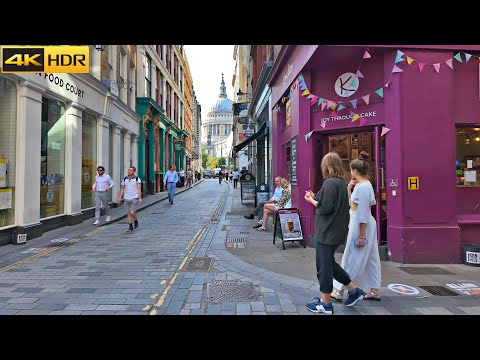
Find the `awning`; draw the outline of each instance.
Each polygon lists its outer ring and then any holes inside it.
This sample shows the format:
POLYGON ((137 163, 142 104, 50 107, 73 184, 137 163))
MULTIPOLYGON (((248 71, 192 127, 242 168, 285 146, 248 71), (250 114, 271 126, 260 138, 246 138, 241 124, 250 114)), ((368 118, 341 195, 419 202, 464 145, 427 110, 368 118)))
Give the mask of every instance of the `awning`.
POLYGON ((264 122, 260 129, 250 137, 249 138, 233 147, 233 151, 236 152, 240 151, 241 150, 255 140, 256 140, 266 134, 264 134, 266 127, 266 122, 264 122))

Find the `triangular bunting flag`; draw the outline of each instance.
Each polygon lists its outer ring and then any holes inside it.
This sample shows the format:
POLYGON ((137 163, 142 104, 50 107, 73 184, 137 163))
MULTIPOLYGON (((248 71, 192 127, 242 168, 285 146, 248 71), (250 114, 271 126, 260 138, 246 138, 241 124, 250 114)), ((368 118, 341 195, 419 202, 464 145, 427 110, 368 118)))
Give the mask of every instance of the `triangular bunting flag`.
POLYGON ((322 122, 320 126, 325 129, 326 123, 326 121, 322 122))
POLYGON ((438 74, 440 70, 440 63, 436 63, 438 64, 433 64, 433 66, 437 72, 438 74))
POLYGON ((329 107, 333 110, 335 110, 337 106, 337 104, 333 102, 332 103, 329 107))
POLYGON ((309 90, 307 89, 305 89, 302 94, 302 96, 304 96, 310 94, 309 90))
POLYGON ((389 82, 388 82, 384 85, 387 89, 389 85, 389 82))
POLYGON ((449 59, 446 61, 445 62, 447 65, 448 66, 452 69, 453 69, 453 62, 452 64, 453 58, 452 58, 450 59, 449 59))
POLYGON ((397 56, 395 60, 395 63, 401 62, 405 60, 405 59, 402 58, 397 56))
POLYGON ((457 53, 454 57, 457 61, 462 62, 461 55, 460 51, 459 53, 457 53))
POLYGON ((365 118, 361 117, 360 120, 359 126, 363 126, 368 120, 365 118))
POLYGON ((343 105, 339 105, 338 109, 336 110, 339 111, 345 108, 345 106, 343 105))
POLYGON ((363 58, 364 59, 371 58, 371 55, 367 52, 369 51, 365 51, 363 58))
POLYGON ((362 98, 366 104, 367 106, 369 103, 369 94, 366 95, 362 97, 362 98))
POLYGON ((359 71, 361 70, 357 70, 356 75, 358 78, 364 78, 363 74, 359 71))
POLYGON ((398 50, 397 51, 396 57, 397 56, 398 57, 402 57, 404 54, 402 51, 398 50))
POLYGON ((466 58, 465 62, 468 62, 472 55, 468 53, 465 53, 465 58, 466 58))
POLYGON ((383 88, 381 88, 375 91, 379 96, 383 98, 383 88))
POLYGON ((382 136, 389 132, 391 129, 384 127, 382 127, 381 136, 382 136))
POLYGON ((344 90, 342 95, 345 97, 349 97, 350 95, 349 91, 345 89, 344 90))
POLYGON ((311 105, 312 107, 315 103, 316 105, 317 99, 318 101, 318 96, 314 95, 312 99, 311 100, 311 105))
POLYGON ((305 136, 305 140, 308 141, 309 137, 312 135, 313 131, 310 132, 304 135, 305 136))
POLYGON ((307 87, 302 85, 300 85, 299 88, 300 90, 304 90, 308 88, 307 87))
POLYGON ((412 62, 414 62, 414 59, 408 56, 407 57, 407 61, 408 65, 411 65, 412 62))
POLYGON ((350 115, 354 115, 355 113, 351 110, 347 108, 347 109, 350 113, 350 115))
POLYGON ((307 97, 307 99, 310 99, 314 97, 314 95, 313 94, 309 94, 307 97))
POLYGON ((303 79, 300 83, 301 86, 305 86, 306 87, 307 86, 305 81, 303 79))
POLYGON ((358 86, 357 85, 355 80, 352 80, 350 84, 349 85, 349 86, 354 87, 358 86))
POLYGON ((330 114, 330 117, 336 117, 339 115, 334 111, 333 110, 330 114))
POLYGON ((323 111, 327 105, 327 104, 326 100, 325 102, 322 102, 321 105, 321 111, 323 111))
POLYGON ((352 123, 353 122, 360 118, 361 117, 357 114, 355 114, 352 119, 352 123))
POLYGON ((418 63, 419 70, 421 73, 425 65, 425 63, 419 62, 418 63))
POLYGON ((402 72, 404 71, 395 65, 394 66, 392 70, 392 73, 402 72))
POLYGON ((318 106, 326 100, 323 98, 319 98, 318 101, 318 105, 317 103, 318 106))
POLYGON ((303 75, 300 74, 298 79, 300 80, 298 81, 303 81, 304 79, 303 75))
POLYGON ((357 99, 352 100, 350 101, 354 109, 355 107, 356 109, 357 103, 357 99))

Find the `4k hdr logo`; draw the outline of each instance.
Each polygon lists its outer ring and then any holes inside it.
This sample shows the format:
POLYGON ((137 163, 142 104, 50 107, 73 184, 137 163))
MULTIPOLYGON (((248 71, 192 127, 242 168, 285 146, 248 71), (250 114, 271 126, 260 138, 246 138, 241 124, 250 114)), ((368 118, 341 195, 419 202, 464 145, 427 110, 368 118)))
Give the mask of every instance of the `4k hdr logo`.
POLYGON ((89 73, 89 46, 1 46, 1 73, 36 73, 40 72, 53 73, 89 73))

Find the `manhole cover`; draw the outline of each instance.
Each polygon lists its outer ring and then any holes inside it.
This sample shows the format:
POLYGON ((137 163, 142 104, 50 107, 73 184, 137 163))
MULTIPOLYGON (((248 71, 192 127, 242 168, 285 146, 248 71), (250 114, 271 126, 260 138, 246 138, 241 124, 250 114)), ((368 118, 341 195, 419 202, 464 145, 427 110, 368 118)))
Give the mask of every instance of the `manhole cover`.
POLYGON ((434 295, 439 296, 458 296, 459 294, 445 287, 441 286, 418 286, 422 289, 434 295))
POLYGON ((183 270, 186 271, 209 271, 212 262, 212 258, 206 257, 192 257, 194 258, 190 258, 186 266, 183 270))
POLYGON ((233 302, 254 301, 258 300, 258 294, 255 288, 251 282, 231 281, 214 281, 216 282, 207 284, 207 300, 210 302, 233 302))
POLYGON ((442 268, 436 267, 400 267, 398 268, 410 274, 415 275, 455 275, 455 274, 449 271, 442 268))

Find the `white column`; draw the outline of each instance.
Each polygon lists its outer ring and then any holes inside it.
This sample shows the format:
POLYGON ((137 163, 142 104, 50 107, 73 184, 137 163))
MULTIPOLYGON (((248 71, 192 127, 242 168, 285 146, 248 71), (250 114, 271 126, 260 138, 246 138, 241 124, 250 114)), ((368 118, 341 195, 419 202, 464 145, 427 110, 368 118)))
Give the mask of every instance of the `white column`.
POLYGON ((120 192, 120 184, 123 177, 121 173, 120 164, 121 163, 120 158, 121 155, 120 152, 121 131, 122 127, 117 125, 113 129, 114 133, 113 136, 113 154, 112 158, 113 164, 109 165, 110 170, 110 174, 115 183, 115 185, 112 190, 112 199, 117 199, 120 192))
MULTIPOLYGON (((138 137, 139 136, 131 134, 131 156, 132 166, 133 166, 138 169, 138 137)), ((143 181, 146 179, 140 179, 143 181)))
POLYGON ((40 177, 41 171, 40 167, 41 163, 41 129, 42 95, 43 89, 27 81, 22 80, 17 88, 18 92, 17 110, 16 153, 17 153, 16 172, 15 210, 16 223, 21 227, 35 224, 39 224, 40 212, 40 177))
POLYGON ((122 169, 122 174, 121 178, 125 177, 126 176, 128 171, 128 167, 130 166, 131 156, 131 138, 132 132, 128 131, 126 131, 124 137, 124 152, 123 157, 124 155, 124 169, 122 169))
POLYGON ((109 121, 101 117, 97 123, 97 162, 96 166, 100 165, 104 166, 108 174, 110 172, 109 155, 109 121))
POLYGON ((74 102, 71 107, 67 109, 66 116, 66 153, 65 188, 65 211, 67 215, 79 214, 81 211, 81 192, 82 170, 82 111, 86 108, 74 102))

